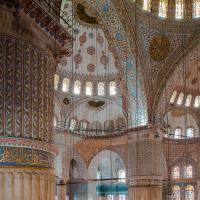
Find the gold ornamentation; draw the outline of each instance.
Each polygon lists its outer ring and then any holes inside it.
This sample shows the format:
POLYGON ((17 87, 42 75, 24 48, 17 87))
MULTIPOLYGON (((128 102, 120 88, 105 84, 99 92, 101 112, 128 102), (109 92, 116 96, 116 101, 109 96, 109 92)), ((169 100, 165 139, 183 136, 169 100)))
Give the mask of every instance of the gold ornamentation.
POLYGON ((82 4, 78 3, 77 8, 77 15, 80 20, 88 24, 95 25, 99 24, 98 23, 97 18, 95 17, 90 16, 86 13, 86 9, 82 4))
POLYGON ((0 146, 0 166, 25 166, 37 167, 48 168, 52 166, 53 166, 53 156, 51 153, 40 150, 39 150, 28 148, 12 147, 0 146))
POLYGON ((98 108, 104 105, 105 103, 105 101, 97 101, 91 100, 93 101, 88 101, 88 104, 93 107, 96 108, 98 108))
POLYGON ((184 109, 182 108, 178 108, 172 111, 172 116, 176 117, 180 117, 184 115, 185 113, 184 109))
POLYGON ((149 50, 150 56, 153 60, 157 61, 161 61, 165 59, 169 53, 170 47, 170 43, 167 37, 165 37, 167 36, 157 35, 153 37, 150 43, 149 50))

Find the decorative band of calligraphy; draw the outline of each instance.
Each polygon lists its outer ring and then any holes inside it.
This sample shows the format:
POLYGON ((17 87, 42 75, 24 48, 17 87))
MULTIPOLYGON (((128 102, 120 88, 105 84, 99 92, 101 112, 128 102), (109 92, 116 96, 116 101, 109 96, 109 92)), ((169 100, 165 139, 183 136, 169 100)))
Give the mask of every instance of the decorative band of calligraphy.
POLYGON ((48 152, 47 152, 40 150, 28 148, 14 147, 8 147, 0 146, 0 166, 24 166, 38 167, 49 168, 53 166, 54 160, 54 155, 48 152))

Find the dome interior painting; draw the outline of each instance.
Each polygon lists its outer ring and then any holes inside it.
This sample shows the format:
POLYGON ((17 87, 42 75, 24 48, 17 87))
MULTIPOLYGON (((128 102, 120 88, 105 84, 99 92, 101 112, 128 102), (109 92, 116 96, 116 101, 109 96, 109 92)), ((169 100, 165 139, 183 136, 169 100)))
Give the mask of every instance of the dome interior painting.
MULTIPOLYGON (((61 58, 55 75, 59 76, 59 80, 55 81, 56 97, 61 101, 67 96, 71 95, 69 103, 64 110, 68 110, 65 115, 65 121, 70 124, 70 118, 76 118, 78 122, 84 120, 89 121, 100 122, 103 130, 105 136, 105 124, 107 120, 115 122, 120 117, 124 119, 126 126, 130 128, 139 125, 145 125, 147 121, 147 113, 146 109, 144 89, 139 89, 142 82, 137 74, 137 70, 134 65, 134 54, 125 49, 125 44, 129 42, 127 37, 125 36, 121 22, 117 22, 117 14, 111 3, 106 2, 102 5, 101 10, 95 10, 96 8, 89 6, 92 2, 81 2, 63 1, 61 7, 64 11, 63 15, 67 15, 72 24, 74 24, 74 38, 72 52, 72 57, 65 56, 61 58), (116 16, 111 24, 106 24, 109 20, 109 15, 113 12, 116 16), (102 96, 104 103, 100 101, 102 96), (138 100, 142 99, 144 103, 138 100), (102 107, 98 105, 103 104, 102 107)), ((89 133, 86 135, 95 135, 95 131, 94 134, 89 133)), ((93 2, 93 5, 98 4, 98 2, 93 2)), ((114 130, 118 125, 113 125, 114 130)))

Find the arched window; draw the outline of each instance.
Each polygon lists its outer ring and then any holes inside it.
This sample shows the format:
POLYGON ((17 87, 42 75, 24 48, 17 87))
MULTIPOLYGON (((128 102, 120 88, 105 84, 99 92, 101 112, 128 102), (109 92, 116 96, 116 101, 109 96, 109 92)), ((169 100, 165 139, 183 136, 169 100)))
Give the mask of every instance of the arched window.
POLYGON ((159 9, 158 13, 159 17, 166 18, 167 14, 167 12, 168 0, 160 0, 159 5, 159 9))
POLYGON ((76 82, 75 80, 74 87, 74 94, 80 94, 81 86, 81 82, 77 80, 76 82))
POLYGON ((200 16, 200 0, 193 0, 193 18, 199 18, 200 16))
POLYGON ((143 0, 143 8, 145 11, 149 11, 150 13, 151 9, 151 0, 143 0))
POLYGON ((110 95, 116 95, 116 84, 113 80, 111 83, 110 81, 109 88, 110 95))
POLYGON ((114 195, 108 195, 107 198, 107 200, 114 200, 114 195))
POLYGON ((177 91, 173 91, 173 93, 170 100, 170 103, 174 103, 175 101, 175 99, 177 95, 177 91))
POLYGON ((191 105, 192 97, 192 95, 187 95, 186 101, 185 102, 185 106, 188 107, 191 105))
POLYGON ((73 159, 70 164, 70 174, 71 178, 78 178, 79 176, 79 171, 77 162, 73 159))
POLYGON ((64 78, 63 80, 62 91, 64 92, 68 92, 69 91, 69 87, 70 81, 68 78, 64 78))
POLYGON ((57 119, 54 115, 54 127, 57 127, 57 119))
POLYGON ((180 200, 180 187, 176 185, 172 187, 172 200, 180 200))
POLYGON ((97 171, 96 175, 96 179, 99 179, 97 180, 101 179, 101 172, 99 171, 97 171))
POLYGON ((184 169, 184 174, 185 178, 192 178, 193 176, 193 168, 190 164, 189 166, 185 166, 184 169))
POLYGON ((87 130, 88 123, 86 122, 88 121, 83 120, 81 122, 80 120, 79 126, 80 130, 87 130))
POLYGON ((119 170, 118 173, 119 182, 124 183, 126 180, 126 174, 125 170, 119 170))
POLYGON ((99 82, 98 85, 98 95, 101 96, 105 95, 105 84, 103 82, 99 82))
POLYGON ((178 97, 177 103, 178 105, 182 105, 183 101, 184 95, 183 93, 180 93, 178 97))
POLYGON ((187 138, 191 138, 194 137, 194 129, 191 127, 190 127, 186 129, 186 136, 187 138))
POLYGON ((191 185, 189 185, 185 187, 185 200, 194 200, 194 187, 191 185))
POLYGON ((58 88, 59 79, 59 75, 55 74, 54 75, 54 89, 57 90, 58 88))
POLYGON ((76 128, 77 124, 77 120, 73 118, 70 120, 70 125, 69 129, 72 131, 76 128))
POLYGON ((175 128, 174 133, 174 138, 176 139, 180 139, 181 137, 181 128, 175 128))
POLYGON ((176 19, 183 19, 184 15, 184 0, 176 0, 176 10, 175 15, 176 19))
POLYGON ((176 166, 172 168, 172 178, 176 179, 180 178, 180 168, 177 166, 176 166))
POLYGON ((91 123, 91 129, 94 130, 102 130, 102 127, 101 122, 95 121, 91 123))
POLYGON ((126 200, 126 195, 122 194, 119 195, 119 200, 126 200))
POLYGON ((120 194, 119 196, 119 200, 126 200, 126 195, 120 194))
POLYGON ((93 86, 92 82, 87 82, 86 85, 86 95, 87 95, 91 96, 92 94, 92 90, 93 86))
POLYGON ((117 126, 118 129, 122 129, 125 128, 126 124, 124 118, 123 117, 119 117, 116 122, 117 126))
POLYGON ((114 122, 111 120, 107 120, 104 124, 104 129, 107 130, 113 130, 114 128, 114 122))
POLYGON ((200 96, 196 96, 195 98, 194 105, 195 108, 199 108, 200 106, 200 96))

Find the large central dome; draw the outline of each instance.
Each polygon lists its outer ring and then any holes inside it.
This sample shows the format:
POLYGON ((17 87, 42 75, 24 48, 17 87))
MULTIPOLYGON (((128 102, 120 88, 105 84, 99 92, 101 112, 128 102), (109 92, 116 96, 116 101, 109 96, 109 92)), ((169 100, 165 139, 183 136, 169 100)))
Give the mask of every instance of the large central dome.
MULTIPOLYGON (((72 4, 72 1, 63 1, 62 6, 62 10, 64 10, 63 16, 73 25, 74 31, 73 35, 74 39, 71 57, 64 56, 60 59, 55 76, 55 98, 57 103, 55 107, 55 123, 59 128, 63 129, 67 132, 73 133, 77 133, 83 136, 104 136, 122 133, 125 129, 130 128, 135 125, 143 125, 146 121, 146 117, 145 110, 138 107, 135 109, 136 99, 134 95, 140 96, 142 92, 138 90, 139 86, 138 82, 138 88, 135 88, 134 81, 139 81, 134 78, 134 62, 129 54, 127 41, 126 40, 127 50, 123 50, 123 54, 119 54, 120 46, 123 46, 124 32, 115 28, 116 33, 113 38, 110 31, 113 31, 111 26, 99 16, 98 11, 86 4, 78 2, 72 4), (138 122, 137 116, 143 116, 143 122, 138 122), (128 60, 124 63, 126 68, 122 67, 122 58, 128 60), (138 123, 133 124, 133 118, 138 123), (62 120, 61 117, 59 112, 62 112, 62 120)), ((104 12, 107 12, 111 5, 105 4, 102 8, 104 12)))

